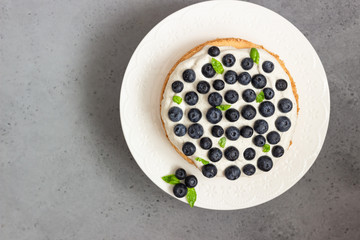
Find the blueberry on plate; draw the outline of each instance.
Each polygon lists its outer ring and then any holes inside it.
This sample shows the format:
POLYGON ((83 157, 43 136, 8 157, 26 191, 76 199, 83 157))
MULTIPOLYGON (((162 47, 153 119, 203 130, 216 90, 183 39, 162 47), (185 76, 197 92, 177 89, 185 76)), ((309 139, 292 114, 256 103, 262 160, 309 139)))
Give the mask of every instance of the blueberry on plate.
POLYGON ((269 100, 273 98, 275 94, 273 90, 270 88, 264 88, 263 90, 265 98, 265 99, 269 100))
POLYGON ((176 122, 180 121, 183 116, 183 110, 178 107, 171 107, 168 112, 168 116, 171 121, 176 122))
POLYGON ((256 120, 254 124, 254 128, 255 132, 257 132, 259 134, 263 134, 267 132, 269 127, 267 122, 265 120, 259 119, 261 120, 256 120))
POLYGON ((281 99, 278 103, 278 108, 281 112, 286 113, 291 111, 293 106, 293 105, 291 100, 286 98, 281 99))
POLYGON ((179 137, 183 136, 185 135, 187 130, 185 126, 182 124, 177 124, 176 126, 175 124, 174 131, 175 135, 179 137))
POLYGON ((182 149, 183 153, 187 156, 190 156, 194 154, 196 150, 196 148, 194 144, 190 142, 185 142, 183 145, 182 149))
POLYGON ((239 119, 240 115, 239 111, 235 110, 237 109, 231 108, 229 109, 225 112, 225 117, 228 121, 233 122, 237 121, 239 119))
POLYGON ((249 126, 243 126, 240 130, 240 135, 245 138, 250 138, 253 134, 253 129, 249 126))
POLYGON ((280 79, 276 81, 275 86, 277 90, 282 91, 286 90, 287 86, 287 82, 283 79, 280 79))
POLYGON ((269 117, 273 115, 275 111, 275 106, 269 101, 264 101, 260 103, 259 108, 259 113, 264 117, 269 117))
POLYGON ((230 180, 235 180, 239 178, 241 174, 241 172, 240 170, 237 166, 233 165, 234 166, 230 166, 225 169, 225 177, 230 180))
POLYGON ((235 63, 236 59, 235 58, 232 54, 225 54, 227 55, 223 56, 222 61, 223 65, 227 67, 232 67, 235 63))
POLYGON ((238 159, 239 157, 239 152, 237 148, 232 146, 231 146, 227 148, 226 148, 224 152, 225 158, 230 161, 234 161, 238 159))
POLYGON ((194 188, 197 184, 198 182, 197 178, 193 175, 190 175, 185 178, 185 183, 186 187, 190 188, 194 188))
POLYGON ((222 97, 219 93, 215 92, 214 92, 210 94, 209 93, 208 100, 209 104, 214 107, 221 105, 222 101, 222 97))
POLYGON ((186 69, 183 73, 183 75, 182 75, 185 82, 191 83, 195 81, 196 77, 196 75, 194 71, 195 70, 190 69, 186 69))
POLYGON ((243 85, 248 85, 250 83, 251 79, 251 77, 249 73, 247 72, 243 72, 239 74, 238 77, 238 82, 243 85))
POLYGON ((186 175, 186 171, 184 169, 180 168, 176 170, 175 173, 175 177, 179 179, 180 180, 181 180, 185 179, 186 175))
POLYGON ((249 105, 246 105, 242 108, 241 113, 242 117, 247 120, 249 120, 253 119, 256 115, 256 110, 253 106, 249 105))
POLYGON ((229 84, 233 84, 236 83, 237 79, 237 75, 235 71, 230 70, 228 71, 224 74, 224 78, 225 82, 229 84))
POLYGON ((279 130, 281 132, 285 132, 289 130, 291 126, 291 122, 289 118, 285 116, 280 116, 282 117, 278 117, 275 122, 275 125, 278 131, 279 130))
POLYGON ((185 95, 185 102, 189 105, 193 106, 194 105, 198 102, 198 95, 193 91, 189 91, 191 92, 187 92, 185 95))
POLYGON ((268 142, 271 144, 275 144, 279 143, 281 138, 279 133, 275 131, 272 131, 268 133, 266 137, 268 142))
POLYGON ((191 122, 197 122, 201 119, 202 115, 201 111, 200 110, 196 108, 191 108, 193 109, 190 109, 188 113, 188 117, 191 122))
POLYGON ((205 150, 209 150, 212 146, 212 142, 210 138, 206 137, 202 137, 204 138, 201 138, 200 143, 200 147, 205 150))
POLYGON ((214 46, 210 47, 208 50, 208 54, 213 57, 215 57, 219 55, 220 53, 220 49, 218 47, 214 46))
POLYGON ((219 91, 223 89, 224 89, 225 84, 224 81, 223 81, 219 79, 218 79, 214 81, 213 84, 214 89, 219 91))
POLYGON ((256 94, 254 90, 250 89, 245 89, 247 90, 244 90, 242 94, 242 99, 243 97, 244 101, 250 103, 248 102, 253 102, 256 98, 256 94))
POLYGON ((215 137, 220 137, 224 134, 224 130, 221 126, 217 125, 214 125, 211 130, 212 135, 215 137))
POLYGON ((262 136, 262 135, 258 135, 253 138, 253 142, 256 146, 261 147, 263 147, 265 145, 266 141, 265 137, 262 136))
POLYGON ((246 164, 242 169, 244 174, 248 176, 249 176, 253 175, 256 171, 256 169, 254 165, 250 164, 246 164))
POLYGON ((243 158, 244 156, 245 160, 251 160, 255 158, 256 153, 254 149, 252 148, 247 148, 243 153, 243 158))
POLYGON ((239 96, 237 92, 233 90, 229 90, 225 93, 224 97, 225 101, 229 103, 233 104, 237 102, 239 98, 239 96))
POLYGON ((217 172, 217 169, 215 165, 210 163, 205 165, 202 168, 202 172, 204 176, 208 178, 212 178, 216 176, 217 172))
POLYGON ((274 146, 272 149, 272 155, 277 158, 279 158, 279 157, 283 156, 284 152, 284 148, 281 146, 274 146))
POLYGON ((176 197, 181 198, 187 195, 187 192, 188 190, 185 184, 181 183, 179 183, 175 185, 173 189, 173 192, 176 197))
POLYGON ((270 61, 264 61, 262 65, 262 67, 264 71, 264 72, 269 73, 271 73, 274 69, 274 64, 270 61))
POLYGON ((208 64, 203 65, 202 70, 201 70, 203 75, 207 78, 213 78, 211 77, 215 76, 216 72, 213 67, 211 63, 206 63, 208 64))
POLYGON ((209 92, 210 88, 210 84, 208 82, 204 81, 200 81, 197 85, 197 91, 202 94, 205 94, 209 92))
POLYGON ((218 162, 222 157, 222 153, 220 149, 218 148, 211 148, 208 152, 208 156, 209 160, 211 160, 213 162, 218 162))
POLYGON ((258 89, 261 89, 265 87, 267 82, 267 81, 264 75, 261 74, 257 74, 252 77, 251 82, 254 87, 258 89))
POLYGON ((202 137, 204 133, 204 131, 203 127, 199 124, 195 123, 195 124, 190 125, 188 129, 188 134, 191 138, 196 139, 198 139, 202 137))
POLYGON ((240 130, 238 128, 231 126, 232 127, 228 127, 225 132, 226 138, 232 141, 233 141, 237 140, 240 136, 240 130))
POLYGON ((266 156, 262 156, 258 159, 257 163, 257 167, 261 170, 267 172, 272 169, 273 164, 272 159, 270 157, 266 156))
POLYGON ((173 82, 171 86, 172 86, 172 90, 176 93, 180 93, 183 89, 184 88, 184 84, 180 81, 176 81, 174 82, 173 82))
POLYGON ((254 63, 252 59, 253 58, 245 58, 241 61, 241 65, 244 70, 249 70, 253 67, 254 63))
POLYGON ((218 109, 214 107, 210 108, 207 112, 206 117, 207 119, 210 123, 215 124, 221 121, 222 117, 222 113, 221 110, 218 109))

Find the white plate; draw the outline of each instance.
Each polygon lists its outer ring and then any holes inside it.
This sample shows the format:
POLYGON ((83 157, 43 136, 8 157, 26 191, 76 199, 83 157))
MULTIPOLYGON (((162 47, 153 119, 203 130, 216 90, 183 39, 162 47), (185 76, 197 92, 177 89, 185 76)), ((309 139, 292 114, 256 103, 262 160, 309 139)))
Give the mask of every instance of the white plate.
MULTIPOLYGON (((250 3, 235 1, 210 1, 189 6, 174 13, 163 20, 148 33, 136 49, 128 65, 123 81, 120 99, 120 112, 123 131, 130 150, 138 164, 148 177, 163 190, 173 196, 172 186, 164 182, 160 177, 173 173, 179 167, 185 168, 188 173, 193 174, 198 178, 196 206, 205 208, 223 210, 247 208, 266 202, 280 195, 296 183, 308 170, 314 162, 320 151, 326 134, 329 118, 330 102, 328 85, 325 72, 318 56, 309 42, 297 28, 281 16, 263 7, 250 3), (274 164, 273 168, 270 172, 250 177, 244 177, 234 181, 230 181, 223 177, 217 177, 210 179, 203 177, 201 172, 193 166, 189 164, 176 152, 167 139, 161 124, 159 104, 163 83, 168 72, 178 59, 188 51, 199 44, 212 39, 227 37, 242 38, 263 46, 267 49, 279 55, 295 80, 298 90, 300 111, 292 146, 282 158, 274 164)), ((180 199, 185 202, 185 198, 180 199)))

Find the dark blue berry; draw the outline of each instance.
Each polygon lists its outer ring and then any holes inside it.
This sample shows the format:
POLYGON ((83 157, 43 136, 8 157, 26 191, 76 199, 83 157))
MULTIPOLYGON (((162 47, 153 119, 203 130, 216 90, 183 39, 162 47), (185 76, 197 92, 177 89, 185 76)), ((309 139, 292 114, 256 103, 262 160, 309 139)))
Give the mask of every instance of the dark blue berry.
POLYGON ((241 61, 241 65, 244 70, 249 70, 253 67, 254 63, 252 59, 250 58, 245 58, 241 61))
POLYGON ((239 96, 237 92, 233 90, 229 90, 225 93, 224 97, 225 101, 229 103, 233 104, 237 102, 239 98, 239 96))
POLYGON ((197 85, 197 91, 202 94, 205 94, 209 92, 210 88, 210 84, 208 82, 204 81, 200 81, 197 85))
POLYGON ((265 87, 267 82, 267 81, 264 75, 261 74, 257 74, 253 76, 251 82, 254 87, 258 89, 261 89, 265 87))
POLYGON ((243 168, 243 170, 242 168, 244 174, 248 176, 249 176, 253 175, 256 171, 256 169, 254 165, 250 164, 246 164, 243 168))
POLYGON ((251 77, 249 73, 247 72, 243 72, 239 74, 238 77, 238 82, 243 85, 248 85, 250 83, 251 79, 251 77))
POLYGON ((188 135, 192 138, 197 139, 201 138, 204 133, 204 130, 202 126, 201 125, 196 123, 197 124, 193 124, 188 127, 188 135))
POLYGON ((208 156, 209 160, 211 160, 213 162, 218 162, 222 157, 222 153, 220 149, 218 148, 211 148, 208 152, 208 156))
POLYGON ((278 131, 279 130, 280 132, 284 132, 288 131, 291 126, 291 122, 289 118, 285 116, 280 116, 282 117, 278 117, 275 122, 275 125, 278 131))
POLYGON ((182 149, 183 153, 187 156, 190 156, 194 154, 196 150, 196 148, 194 144, 190 142, 185 142, 183 145, 182 149))
POLYGON ((215 92, 214 92, 210 94, 209 93, 208 100, 209 104, 214 107, 221 105, 222 101, 222 97, 219 93, 215 92))
POLYGON ((222 127, 218 125, 214 125, 211 130, 213 136, 216 137, 221 137, 224 133, 224 131, 222 127))
POLYGON ((254 90, 250 89, 245 89, 247 90, 244 90, 242 94, 242 98, 243 98, 245 102, 253 102, 256 98, 256 94, 254 90))
POLYGON ((255 158, 256 153, 254 149, 252 148, 247 148, 243 153, 243 155, 246 161, 247 160, 251 160, 255 158))
POLYGON ((223 65, 227 67, 232 67, 235 63, 236 59, 235 58, 232 54, 225 54, 227 55, 223 56, 222 61, 223 65))
POLYGON ((185 185, 189 188, 193 188, 197 185, 198 181, 196 177, 194 175, 190 175, 186 177, 185 180, 185 185))
POLYGON ((217 170, 216 166, 210 163, 205 165, 202 168, 202 172, 204 176, 208 178, 212 178, 216 176, 217 172, 217 170))
POLYGON ((230 180, 235 180, 239 178, 241 174, 241 172, 240 170, 237 166, 233 165, 234 166, 230 166, 225 169, 225 177, 230 180))
POLYGON ((258 135, 253 138, 253 142, 256 146, 261 147, 263 147, 265 145, 266 141, 265 137, 262 136, 262 135, 258 135))
POLYGON ((179 183, 175 185, 173 189, 173 192, 176 197, 181 198, 187 195, 187 192, 188 190, 185 184, 181 183, 179 183))
POLYGON ((202 115, 201 111, 200 110, 196 108, 191 108, 193 109, 190 109, 188 113, 188 117, 191 122, 197 122, 201 119, 202 115))
POLYGON ((213 67, 211 63, 209 63, 205 64, 202 68, 202 70, 201 70, 203 75, 208 78, 213 78, 211 77, 215 76, 216 72, 213 67))
POLYGON ((208 50, 208 54, 213 57, 215 57, 219 55, 220 53, 220 49, 218 47, 214 46, 210 47, 208 50))
POLYGON ((200 142, 200 147, 203 149, 207 150, 211 148, 212 146, 212 142, 210 138, 206 137, 205 137, 201 139, 200 142))
POLYGON ((253 134, 253 129, 249 126, 243 126, 240 130, 240 135, 245 138, 250 138, 253 134))
POLYGON ((284 148, 280 146, 274 146, 272 149, 272 155, 277 158, 281 157, 282 155, 283 157, 284 152, 284 148))
POLYGON ((177 124, 176 126, 175 124, 174 131, 175 135, 180 137, 185 135, 186 133, 186 127, 182 124, 177 124))
POLYGON ((214 89, 219 91, 220 90, 224 89, 225 84, 224 81, 218 79, 214 81, 213 84, 214 89))
POLYGON ((228 121, 233 122, 237 121, 239 119, 240 115, 239 111, 238 111, 235 109, 232 108, 228 109, 225 113, 225 117, 228 121))
POLYGON ((261 170, 267 172, 272 169, 273 164, 272 159, 270 157, 266 156, 262 156, 258 159, 257 163, 257 167, 261 170))
POLYGON ((277 79, 275 86, 277 90, 282 91, 286 90, 287 86, 287 82, 283 79, 279 79, 278 81, 277 79))
POLYGON ((236 83, 237 79, 237 75, 235 71, 230 70, 228 71, 224 74, 224 78, 225 82, 229 84, 233 84, 236 83))
POLYGON ((188 105, 192 105, 191 106, 196 104, 198 101, 198 95, 194 92, 192 91, 185 94, 185 101, 188 105))
POLYGON ((246 105, 242 108, 241 113, 242 117, 247 120, 249 120, 253 119, 256 115, 256 110, 253 106, 249 105, 246 105))
POLYGON ((260 118, 260 120, 256 120, 254 124, 254 128, 255 132, 257 132, 259 134, 263 134, 267 132, 269 127, 267 122, 265 120, 261 120, 260 118))
POLYGON ((183 77, 184 81, 190 83, 194 82, 196 78, 196 75, 194 71, 195 70, 189 69, 185 70, 183 73, 183 77))
POLYGON ((269 73, 271 73, 274 69, 274 64, 270 61, 265 61, 264 63, 263 61, 262 67, 264 71, 264 72, 269 73))
POLYGON ((210 123, 215 124, 221 121, 222 117, 222 113, 221 110, 220 110, 216 108, 213 107, 211 108, 207 111, 206 117, 207 119, 210 123))
POLYGON ((183 116, 183 110, 178 107, 171 107, 168 112, 168 116, 171 121, 176 122, 180 121, 183 116))
POLYGON ((273 90, 270 88, 264 88, 263 90, 265 98, 265 99, 269 100, 273 98, 275 94, 273 90))
POLYGON ((275 106, 269 101, 264 101, 260 103, 259 108, 259 113, 264 117, 269 117, 273 115, 275 111, 275 106))
POLYGON ((278 108, 281 112, 286 113, 291 111, 293 106, 293 105, 291 100, 286 98, 281 99, 278 103, 278 108))
POLYGON ((179 93, 183 90, 184 86, 184 84, 180 81, 176 81, 172 83, 172 89, 175 93, 179 93))
POLYGON ((268 142, 271 144, 275 144, 279 143, 281 138, 279 133, 275 131, 272 131, 268 133, 266 137, 268 142))
POLYGON ((231 126, 226 129, 225 134, 228 140, 234 141, 238 139, 240 136, 240 130, 238 128, 231 126))
POLYGON ((238 159, 239 157, 239 152, 237 148, 232 146, 231 146, 227 148, 226 148, 224 152, 225 158, 230 161, 234 161, 238 159))
POLYGON ((177 177, 180 181, 181 180, 185 179, 186 175, 186 171, 184 169, 180 168, 176 170, 175 173, 176 179, 177 177))

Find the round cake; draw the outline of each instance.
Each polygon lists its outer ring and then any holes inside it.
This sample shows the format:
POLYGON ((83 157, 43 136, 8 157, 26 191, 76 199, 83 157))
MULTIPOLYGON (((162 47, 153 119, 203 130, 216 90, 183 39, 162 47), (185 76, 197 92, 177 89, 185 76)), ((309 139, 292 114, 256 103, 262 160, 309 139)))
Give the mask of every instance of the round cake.
POLYGON ((228 38, 209 41, 196 47, 188 52, 175 64, 166 77, 162 93, 160 108, 161 118, 166 135, 177 152, 186 160, 200 169, 205 177, 224 176, 230 180, 234 180, 242 176, 249 176, 269 171, 290 147, 299 109, 298 98, 294 81, 284 63, 277 55, 267 50, 262 46, 240 39, 228 38))

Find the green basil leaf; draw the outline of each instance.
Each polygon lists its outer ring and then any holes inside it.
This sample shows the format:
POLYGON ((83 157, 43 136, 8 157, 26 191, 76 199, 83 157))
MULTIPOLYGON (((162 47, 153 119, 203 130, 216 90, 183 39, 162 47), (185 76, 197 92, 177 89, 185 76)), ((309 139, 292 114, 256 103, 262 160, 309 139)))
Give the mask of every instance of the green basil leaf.
POLYGON ((166 182, 170 184, 176 185, 174 184, 180 183, 180 180, 173 174, 171 175, 163 176, 162 179, 166 182))
POLYGON ((223 137, 218 141, 218 143, 220 146, 220 147, 224 148, 226 143, 226 139, 227 138, 223 137))
POLYGON ((180 104, 182 102, 182 98, 179 96, 175 96, 174 95, 173 100, 175 103, 180 104))
POLYGON ((259 54, 258 50, 255 48, 251 48, 250 55, 250 56, 255 63, 258 64, 259 64, 260 55, 259 54))
POLYGON ((263 152, 269 152, 270 150, 270 145, 269 144, 265 144, 263 147, 263 152))
POLYGON ((212 66, 217 73, 222 74, 224 71, 224 69, 220 61, 219 61, 214 58, 212 58, 211 62, 212 66))
POLYGON ((232 106, 230 105, 225 104, 223 105, 216 106, 216 108, 222 111, 226 111, 227 110, 232 106))
POLYGON ((261 103, 265 98, 264 92, 262 90, 256 97, 256 101, 257 103, 261 103))
POLYGON ((188 192, 187 193, 186 198, 191 208, 192 207, 193 207, 196 200, 197 196, 195 189, 196 188, 188 188, 188 192))
POLYGON ((201 162, 205 165, 209 164, 209 161, 207 161, 199 157, 198 157, 196 158, 195 159, 195 160, 201 162))

